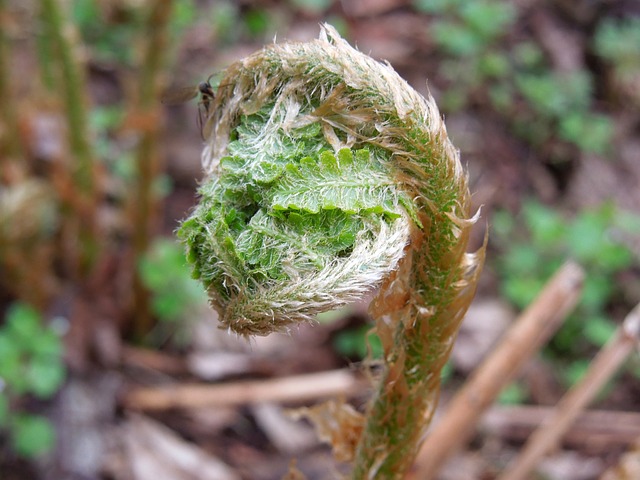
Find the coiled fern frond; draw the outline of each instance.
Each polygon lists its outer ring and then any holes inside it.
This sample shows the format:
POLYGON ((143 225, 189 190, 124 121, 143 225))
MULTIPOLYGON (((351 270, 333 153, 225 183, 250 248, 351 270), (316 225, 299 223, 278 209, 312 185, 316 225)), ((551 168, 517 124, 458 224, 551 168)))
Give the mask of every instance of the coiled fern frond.
POLYGON ((207 177, 200 190, 201 202, 180 229, 195 274, 204 284, 223 325, 242 335, 263 335, 315 317, 320 312, 335 309, 379 288, 371 309, 384 350, 386 368, 376 400, 372 403, 356 456, 355 478, 397 478, 409 465, 425 423, 437 400, 439 373, 446 360, 460 322, 472 298, 483 254, 465 254, 472 219, 467 179, 433 99, 420 96, 389 66, 376 61, 349 46, 331 26, 325 25, 318 40, 306 43, 273 44, 227 68, 209 111, 203 160, 207 177))

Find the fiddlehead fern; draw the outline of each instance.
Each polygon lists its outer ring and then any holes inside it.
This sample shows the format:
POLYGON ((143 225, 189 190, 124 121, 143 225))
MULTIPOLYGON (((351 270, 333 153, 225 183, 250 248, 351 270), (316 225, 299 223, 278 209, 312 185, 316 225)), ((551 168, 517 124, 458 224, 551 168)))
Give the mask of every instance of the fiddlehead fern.
POLYGON ((208 176, 200 190, 201 202, 180 229, 195 276, 202 280, 224 326, 243 335, 263 335, 353 301, 367 291, 381 287, 371 309, 384 349, 386 368, 376 400, 372 401, 357 451, 354 478, 398 478, 410 464, 425 423, 437 399, 440 370, 446 360, 460 322, 473 295, 482 255, 465 254, 471 223, 467 180, 433 99, 420 96, 387 65, 381 64, 349 46, 330 26, 325 26, 318 41, 272 45, 227 68, 209 112, 203 161, 208 176))

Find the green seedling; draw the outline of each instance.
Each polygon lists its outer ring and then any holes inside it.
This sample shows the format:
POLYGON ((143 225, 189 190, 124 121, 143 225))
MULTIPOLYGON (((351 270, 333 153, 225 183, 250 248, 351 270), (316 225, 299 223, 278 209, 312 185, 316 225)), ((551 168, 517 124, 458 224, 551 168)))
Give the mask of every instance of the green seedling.
MULTIPOLYGON (((582 211, 569 220, 557 212, 536 202, 530 201, 523 205, 520 216, 516 218, 504 211, 494 215, 493 226, 495 242, 503 251, 497 266, 501 281, 501 288, 503 295, 521 309, 525 308, 535 297, 551 274, 568 258, 575 258, 589 273, 585 281, 582 298, 574 314, 570 316, 552 341, 546 353, 556 361, 563 363, 577 362, 595 348, 605 344, 615 329, 615 324, 608 319, 607 310, 610 303, 619 293, 616 280, 618 274, 638 264, 629 249, 619 238, 620 233, 639 220, 627 221, 629 214, 623 214, 610 204, 605 204, 598 208, 582 211)), ((562 369, 567 372, 566 380, 575 380, 574 369, 562 369)))
POLYGON ((175 322, 187 320, 196 310, 206 304, 206 295, 200 284, 191 278, 191 272, 185 260, 182 247, 175 241, 168 239, 156 239, 152 245, 149 251, 143 258, 139 266, 141 277, 146 287, 151 292, 153 312, 158 319, 164 322, 175 322))
POLYGON ((55 437, 52 425, 46 418, 28 413, 22 410, 23 400, 29 396, 44 400, 49 399, 60 389, 65 377, 65 369, 62 359, 62 345, 59 336, 50 328, 44 326, 42 318, 37 311, 24 304, 14 304, 7 313, 4 324, 0 329, 0 380, 2 384, 0 391, 0 429, 7 431, 12 448, 20 455, 27 458, 33 458, 44 454, 54 447, 55 437))

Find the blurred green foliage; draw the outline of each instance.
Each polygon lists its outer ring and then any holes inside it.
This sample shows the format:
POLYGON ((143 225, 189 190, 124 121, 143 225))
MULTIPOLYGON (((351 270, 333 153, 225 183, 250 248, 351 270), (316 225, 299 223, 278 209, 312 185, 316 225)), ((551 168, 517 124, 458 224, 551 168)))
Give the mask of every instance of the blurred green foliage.
POLYGON ((95 61, 110 63, 120 63, 131 66, 135 61, 134 56, 135 50, 131 47, 137 39, 137 30, 140 26, 141 20, 138 9, 129 9, 121 12, 118 21, 111 22, 101 9, 97 1, 73 0, 71 6, 72 19, 77 26, 84 42, 90 47, 90 56, 95 61))
POLYGON ((596 54, 605 61, 606 88, 610 99, 614 100, 629 109, 637 109, 640 105, 640 90, 638 86, 640 82, 640 16, 619 19, 607 18, 597 26, 593 43, 593 48, 596 54))
POLYGON ((271 22, 271 15, 267 9, 253 8, 245 13, 243 17, 245 26, 251 38, 259 38, 267 32, 271 22))
POLYGON ((7 430, 12 447, 19 455, 30 458, 45 454, 53 447, 55 439, 53 427, 46 418, 22 411, 21 403, 28 395, 41 399, 49 399, 56 393, 63 383, 66 374, 62 358, 62 344, 58 335, 50 328, 43 325, 43 320, 38 312, 26 304, 14 303, 7 313, 4 324, 0 329, 0 429, 7 430))
POLYGON ((622 74, 631 73, 637 73, 640 69, 640 17, 634 17, 617 20, 610 18, 605 19, 598 25, 595 37, 595 47, 596 53, 612 63, 616 69, 622 74))
POLYGON ((336 336, 333 342, 334 349, 340 354, 349 358, 361 360, 369 356, 374 359, 381 358, 383 352, 380 339, 375 333, 370 325, 363 325, 357 328, 347 329, 339 332, 336 336))
POLYGON ((541 145, 554 136, 578 146, 583 151, 603 154, 607 152, 613 133, 613 125, 608 117, 590 111, 593 90, 591 76, 585 71, 562 74, 544 70, 533 69, 527 72, 517 73, 514 80, 517 91, 531 108, 522 112, 516 112, 515 130, 523 137, 535 145, 541 145))
POLYGON ((333 0, 289 0, 293 8, 297 8, 309 13, 318 15, 322 13, 331 7, 333 0))
POLYGON ((157 318, 166 322, 174 322, 188 319, 189 313, 207 304, 207 296, 200 284, 192 278, 190 269, 186 263, 183 246, 172 239, 158 238, 153 243, 149 251, 141 261, 139 268, 143 282, 152 294, 152 309, 157 318))
MULTIPOLYGON (((547 353, 556 360, 573 363, 588 354, 593 347, 601 347, 610 337, 616 326, 609 318, 607 309, 612 301, 620 295, 620 290, 617 286, 617 277, 621 272, 638 264, 638 260, 621 240, 620 235, 625 231, 640 231, 640 218, 618 211, 613 204, 607 203, 597 208, 582 211, 570 219, 535 201, 526 201, 518 217, 504 211, 494 214, 492 240, 502 252, 497 259, 497 269, 500 279, 500 288, 503 296, 522 310, 532 302, 545 283, 567 258, 573 258, 587 270, 583 293, 579 305, 550 343, 547 353)), ((580 370, 577 364, 564 370, 567 374, 565 380, 574 382, 580 370)))
POLYGON ((439 67, 441 74, 449 84, 442 98, 443 108, 455 111, 467 106, 477 90, 491 83, 491 79, 502 78, 510 74, 509 58, 499 47, 501 41, 512 25, 515 19, 515 10, 512 5, 494 0, 484 0, 476 2, 468 2, 461 0, 414 0, 415 9, 431 16, 429 27, 429 33, 436 47, 444 55, 439 67))
POLYGON ((526 387, 519 382, 510 383, 502 389, 498 397, 497 402, 502 405, 517 405, 525 403, 527 396, 527 391, 526 387))
POLYGON ((55 431, 50 421, 45 417, 39 415, 27 414, 18 414, 11 418, 10 424, 11 440, 14 450, 21 456, 27 458, 33 458, 45 454, 51 450, 55 443, 55 431))
MULTIPOLYGON (((381 359, 384 353, 380 339, 371 325, 363 325, 361 326, 342 330, 338 332, 333 341, 333 348, 339 354, 352 360, 359 361, 367 359, 372 360, 381 359)), ((450 359, 444 366, 441 371, 441 384, 444 385, 453 377, 454 371, 453 363, 450 359)))
MULTIPOLYGON (((133 47, 138 41, 144 22, 142 15, 144 10, 134 3, 129 4, 122 2, 117 5, 107 5, 96 1, 78 0, 72 0, 70 7, 72 18, 80 33, 84 43, 90 50, 90 56, 93 61, 106 64, 135 65, 139 51, 133 47)), ((199 14, 194 0, 173 0, 173 12, 169 29, 172 36, 176 37, 186 28, 192 24, 199 14)))
MULTIPOLYGON (((108 106, 95 106, 89 113, 89 123, 91 131, 95 133, 95 138, 94 145, 96 156, 99 160, 104 162, 107 167, 111 169, 116 164, 123 154, 122 149, 114 139, 112 134, 121 124, 124 119, 125 115, 123 107, 119 105, 110 105, 108 106)), ((128 167, 132 175, 123 178, 132 179, 135 166, 129 157, 128 162, 132 164, 128 167)))
MULTIPOLYGON (((415 9, 431 16, 429 31, 436 47, 443 56, 440 67, 441 74, 448 83, 442 98, 444 110, 454 111, 467 108, 475 102, 490 104, 513 127, 516 133, 536 147, 544 147, 551 141, 567 142, 586 152, 604 154, 608 152, 613 134, 613 125, 609 117, 594 111, 593 79, 587 70, 561 74, 551 69, 540 46, 530 41, 509 40, 517 20, 515 6, 502 0, 483 0, 471 2, 460 0, 414 0, 415 9)), ((613 34, 608 27, 603 37, 633 42, 635 38, 627 30, 613 34)), ((625 47, 619 57, 629 59, 638 47, 625 47)), ((615 50, 614 42, 599 41, 605 51, 610 43, 611 56, 615 50)))
POLYGON ((479 61, 483 60, 482 56, 487 53, 487 49, 503 36, 505 30, 509 28, 515 17, 515 8, 510 4, 493 1, 481 1, 471 2, 457 0, 446 2, 439 11, 431 4, 429 13, 440 15, 431 27, 433 37, 437 44, 446 53, 459 57, 473 57, 480 56, 479 61))

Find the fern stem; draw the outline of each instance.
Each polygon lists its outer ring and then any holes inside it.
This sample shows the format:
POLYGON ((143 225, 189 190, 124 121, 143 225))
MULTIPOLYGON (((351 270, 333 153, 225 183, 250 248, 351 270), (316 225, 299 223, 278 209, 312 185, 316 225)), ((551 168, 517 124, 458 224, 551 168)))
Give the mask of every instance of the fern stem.
MULTIPOLYGON (((68 131, 68 141, 73 162, 70 171, 74 188, 67 192, 68 204, 65 209, 67 227, 70 233, 79 240, 78 252, 70 252, 65 260, 73 276, 84 276, 90 272, 99 252, 99 238, 96 221, 96 211, 98 200, 97 176, 94 167, 94 160, 88 125, 87 99, 85 98, 86 84, 79 53, 77 33, 59 0, 41 0, 40 14, 45 40, 51 47, 58 73, 56 85, 63 99, 68 131)), ((43 72, 50 72, 48 66, 43 66, 43 72)), ((41 63, 52 59, 40 57, 41 63)))
MULTIPOLYGON (((19 142, 19 137, 17 129, 15 101, 15 97, 11 83, 11 56, 10 39, 8 38, 6 25, 8 22, 9 11, 4 0, 0 0, 0 97, 2 100, 0 107, 0 115, 1 129, 2 133, 0 137, 0 164, 1 170, 6 171, 5 167, 8 169, 9 162, 19 156, 21 152, 21 146, 19 142)), ((0 184, 4 180, 0 177, 0 184)))
POLYGON ((91 198, 95 193, 96 188, 93 170, 93 159, 92 150, 89 140, 87 102, 84 95, 85 89, 85 80, 82 68, 78 57, 77 32, 65 15, 58 0, 41 0, 42 21, 50 27, 46 30, 50 33, 52 43, 55 47, 55 53, 58 61, 62 79, 61 85, 68 125, 69 141, 71 149, 76 161, 74 176, 76 185, 87 198, 91 198))
MULTIPOLYGON (((145 28, 147 35, 137 94, 137 114, 143 126, 137 152, 137 169, 136 186, 133 201, 133 245, 135 265, 148 248, 150 239, 156 226, 158 199, 153 187, 160 171, 158 153, 158 135, 160 123, 160 115, 158 99, 161 86, 161 73, 166 59, 168 27, 173 1, 157 0, 151 4, 145 28)), ((148 333, 151 323, 149 298, 136 267, 134 277, 135 331, 140 338, 148 333)))

